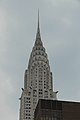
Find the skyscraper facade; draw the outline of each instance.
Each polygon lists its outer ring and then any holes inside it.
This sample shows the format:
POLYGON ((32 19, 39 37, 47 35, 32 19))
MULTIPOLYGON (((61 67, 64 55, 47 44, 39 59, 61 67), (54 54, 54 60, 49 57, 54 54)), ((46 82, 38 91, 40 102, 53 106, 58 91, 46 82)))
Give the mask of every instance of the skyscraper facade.
POLYGON ((34 120, 80 120, 80 102, 67 101, 53 100, 39 99, 36 109, 34 113, 34 120))
POLYGON ((50 71, 50 67, 48 57, 45 49, 42 42, 40 33, 39 22, 39 13, 38 16, 38 24, 36 38, 35 43, 32 50, 29 61, 28 66, 29 67, 25 70, 24 81, 24 88, 22 88, 22 92, 20 100, 20 120, 33 120, 34 118, 34 112, 39 99, 49 99, 56 100, 56 92, 53 91, 53 87, 52 72, 50 71))

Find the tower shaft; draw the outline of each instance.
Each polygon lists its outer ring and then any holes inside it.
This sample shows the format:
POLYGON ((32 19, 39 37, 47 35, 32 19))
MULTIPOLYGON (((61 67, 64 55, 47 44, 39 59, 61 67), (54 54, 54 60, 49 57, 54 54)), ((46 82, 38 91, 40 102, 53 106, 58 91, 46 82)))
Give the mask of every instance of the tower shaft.
POLYGON ((56 98, 56 92, 53 92, 53 87, 52 72, 50 71, 50 67, 48 58, 45 48, 44 49, 40 34, 39 21, 39 12, 38 14, 38 24, 36 38, 35 43, 32 50, 29 61, 27 70, 25 70, 24 81, 24 90, 22 92, 20 103, 20 120, 33 120, 34 118, 34 113, 37 103, 39 99, 51 99, 55 100, 56 98))

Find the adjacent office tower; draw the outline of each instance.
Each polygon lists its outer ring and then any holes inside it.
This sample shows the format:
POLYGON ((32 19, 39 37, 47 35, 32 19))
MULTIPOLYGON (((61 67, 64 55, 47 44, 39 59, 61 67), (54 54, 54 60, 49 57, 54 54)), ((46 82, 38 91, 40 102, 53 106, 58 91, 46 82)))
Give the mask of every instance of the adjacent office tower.
POLYGON ((67 101, 53 100, 40 99, 38 102, 34 115, 34 120, 80 120, 80 102, 67 101))
POLYGON ((36 38, 35 43, 32 50, 29 61, 28 66, 29 67, 25 70, 24 81, 24 88, 22 88, 22 92, 20 100, 20 120, 33 120, 34 118, 34 112, 39 99, 49 99, 56 100, 56 92, 53 91, 53 87, 52 72, 50 71, 50 67, 48 58, 45 48, 44 49, 43 44, 41 38, 39 24, 39 13, 38 15, 38 24, 36 38))

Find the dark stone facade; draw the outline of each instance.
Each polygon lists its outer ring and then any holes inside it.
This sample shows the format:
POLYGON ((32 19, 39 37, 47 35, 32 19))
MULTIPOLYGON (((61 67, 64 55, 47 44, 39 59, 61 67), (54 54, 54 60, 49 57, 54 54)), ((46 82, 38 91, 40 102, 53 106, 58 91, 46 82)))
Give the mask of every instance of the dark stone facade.
POLYGON ((51 100, 46 100, 43 99, 39 100, 39 101, 36 108, 34 115, 34 120, 80 120, 80 102, 75 102, 65 101, 51 100))

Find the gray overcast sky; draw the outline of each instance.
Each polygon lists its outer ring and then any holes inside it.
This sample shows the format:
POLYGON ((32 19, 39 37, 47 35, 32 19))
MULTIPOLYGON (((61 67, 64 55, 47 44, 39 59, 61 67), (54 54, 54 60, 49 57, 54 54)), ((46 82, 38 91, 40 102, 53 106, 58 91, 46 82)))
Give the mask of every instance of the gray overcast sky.
POLYGON ((59 91, 58 98, 58 99, 67 100, 80 101, 80 1, 78 0, 0 0, 0 120, 18 120, 19 116, 19 102, 18 98, 20 97, 21 91, 21 87, 23 87, 24 76, 24 72, 27 67, 29 58, 32 48, 34 44, 37 28, 37 19, 38 7, 40 11, 40 21, 41 37, 47 52, 51 68, 52 73, 53 71, 54 84, 54 88, 59 91))

